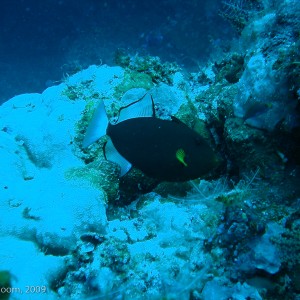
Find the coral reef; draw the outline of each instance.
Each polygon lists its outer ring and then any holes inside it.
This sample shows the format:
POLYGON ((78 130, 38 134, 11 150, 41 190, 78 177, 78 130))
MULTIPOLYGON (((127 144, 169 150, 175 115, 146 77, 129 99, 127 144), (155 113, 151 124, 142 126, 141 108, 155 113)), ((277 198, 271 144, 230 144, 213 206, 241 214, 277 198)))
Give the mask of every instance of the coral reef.
POLYGON ((126 69, 137 72, 141 75, 137 76, 145 76, 144 74, 149 75, 153 83, 163 82, 171 85, 173 81, 172 76, 181 69, 174 63, 167 62, 163 63, 161 62, 159 57, 143 56, 131 56, 125 52, 121 50, 116 52, 115 59, 116 64, 126 69))
MULTIPOLYGON (((224 12, 240 31, 239 40, 219 59, 212 60, 196 74, 183 74, 176 65, 162 62, 156 57, 131 56, 120 51, 115 58, 120 67, 93 66, 65 78, 64 82, 46 89, 42 94, 29 94, 16 96, 0 107, 0 154, 1 158, 0 221, 1 260, 0 283, 7 288, 18 285, 24 289, 30 279, 35 286, 47 286, 47 299, 230 299, 299 299, 300 254, 299 233, 300 162, 299 153, 299 17, 299 2, 283 0, 279 7, 272 6, 269 1, 226 1, 224 12), (114 122, 121 108, 141 98, 147 91, 153 96, 157 118, 168 119, 174 116, 202 135, 218 154, 223 163, 220 168, 203 178, 183 183, 168 183, 149 178, 135 167, 123 177, 119 176, 119 166, 105 159, 102 149, 107 136, 85 149, 82 144, 89 123, 100 100, 104 102, 110 122, 114 122)), ((42 294, 24 295, 24 299, 40 298, 42 294)))

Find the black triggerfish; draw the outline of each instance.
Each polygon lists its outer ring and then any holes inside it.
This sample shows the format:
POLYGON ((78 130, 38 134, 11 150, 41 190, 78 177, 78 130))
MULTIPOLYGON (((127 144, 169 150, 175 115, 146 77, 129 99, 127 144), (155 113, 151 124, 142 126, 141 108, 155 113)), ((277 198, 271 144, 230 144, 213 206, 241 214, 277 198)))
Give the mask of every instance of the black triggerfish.
POLYGON ((121 176, 125 175, 130 169, 133 166, 137 168, 150 177, 165 181, 185 181, 197 178, 213 170, 218 165, 218 160, 216 155, 206 141, 200 135, 176 118, 172 116, 172 120, 163 120, 155 117, 154 101, 151 95, 147 93, 140 99, 120 109, 118 119, 115 124, 111 124, 108 119, 103 101, 102 100, 96 109, 83 141, 83 147, 85 148, 103 136, 107 134, 110 138, 104 146, 104 154, 107 160, 117 163, 121 169, 121 176))

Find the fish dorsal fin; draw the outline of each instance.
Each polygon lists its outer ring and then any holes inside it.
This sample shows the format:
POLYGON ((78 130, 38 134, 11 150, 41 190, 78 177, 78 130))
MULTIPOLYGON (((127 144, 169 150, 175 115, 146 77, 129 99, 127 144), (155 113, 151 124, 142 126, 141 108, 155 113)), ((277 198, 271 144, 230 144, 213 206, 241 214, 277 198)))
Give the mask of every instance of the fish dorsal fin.
POLYGON ((143 97, 136 101, 126 106, 121 108, 119 111, 119 115, 118 119, 116 123, 119 123, 126 120, 135 118, 146 117, 154 117, 155 115, 154 102, 152 97, 153 96, 148 93, 146 93, 143 97))
POLYGON ((125 175, 131 168, 132 167, 131 163, 126 160, 117 150, 110 139, 109 139, 107 143, 104 146, 104 154, 106 159, 115 163, 119 165, 121 169, 120 174, 121 177, 125 175))

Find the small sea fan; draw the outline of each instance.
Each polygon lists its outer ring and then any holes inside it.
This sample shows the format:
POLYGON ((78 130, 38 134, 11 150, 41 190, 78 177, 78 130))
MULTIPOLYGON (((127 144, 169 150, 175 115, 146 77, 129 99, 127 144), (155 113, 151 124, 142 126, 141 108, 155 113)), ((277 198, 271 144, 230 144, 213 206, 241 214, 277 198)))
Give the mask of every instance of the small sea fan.
POLYGON ((232 204, 237 203, 243 198, 247 196, 251 191, 255 190, 260 183, 259 174, 260 169, 258 167, 256 170, 251 172, 236 184, 230 183, 227 178, 221 178, 217 180, 211 181, 201 180, 198 184, 196 180, 190 181, 189 182, 192 188, 185 197, 178 197, 169 195, 170 200, 182 201, 186 201, 190 203, 202 203, 208 206, 213 205, 213 200, 221 202, 227 206, 232 204))
POLYGON ((232 26, 240 33, 244 28, 247 24, 249 20, 253 15, 254 13, 259 11, 263 9, 263 6, 260 0, 226 0, 226 1, 222 1, 222 8, 219 12, 220 17, 221 16, 228 21, 229 21, 232 26))
POLYGON ((220 179, 212 181, 200 180, 199 184, 196 180, 189 181, 189 182, 192 188, 191 191, 188 192, 186 196, 182 198, 170 195, 169 196, 170 199, 178 201, 183 201, 181 200, 187 201, 191 203, 195 202, 197 203, 201 202, 202 203, 208 204, 222 194, 226 193, 230 190, 228 184, 227 179, 221 178, 220 179))

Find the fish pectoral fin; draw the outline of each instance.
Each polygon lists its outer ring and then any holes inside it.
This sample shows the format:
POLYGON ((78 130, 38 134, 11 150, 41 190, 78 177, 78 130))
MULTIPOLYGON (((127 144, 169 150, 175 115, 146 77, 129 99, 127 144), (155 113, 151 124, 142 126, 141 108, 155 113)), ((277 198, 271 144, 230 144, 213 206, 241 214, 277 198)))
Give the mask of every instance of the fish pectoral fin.
POLYGON ((177 150, 176 155, 177 160, 186 167, 188 166, 186 162, 185 161, 185 157, 186 155, 184 150, 180 148, 180 149, 177 150))
POLYGON ((119 165, 121 169, 120 174, 121 177, 125 175, 131 168, 132 167, 131 163, 126 160, 117 150, 110 139, 109 139, 107 143, 104 146, 104 154, 106 159, 119 165))

